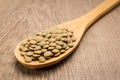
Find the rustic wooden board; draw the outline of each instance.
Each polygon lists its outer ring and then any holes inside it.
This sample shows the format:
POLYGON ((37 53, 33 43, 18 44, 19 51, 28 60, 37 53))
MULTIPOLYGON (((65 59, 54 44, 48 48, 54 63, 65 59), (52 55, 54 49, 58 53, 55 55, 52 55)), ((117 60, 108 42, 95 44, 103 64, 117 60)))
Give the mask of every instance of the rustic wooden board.
POLYGON ((31 35, 35 33, 55 25, 58 24, 77 18, 83 15, 91 10, 101 3, 104 0, 0 0, 0 55, 0 80, 54 80, 120 80, 120 6, 119 6, 108 14, 96 22, 87 32, 84 36, 80 44, 74 53, 67 58, 61 62, 53 66, 47 68, 34 70, 27 69, 17 62, 13 54, 14 54, 14 49, 18 42, 31 35))

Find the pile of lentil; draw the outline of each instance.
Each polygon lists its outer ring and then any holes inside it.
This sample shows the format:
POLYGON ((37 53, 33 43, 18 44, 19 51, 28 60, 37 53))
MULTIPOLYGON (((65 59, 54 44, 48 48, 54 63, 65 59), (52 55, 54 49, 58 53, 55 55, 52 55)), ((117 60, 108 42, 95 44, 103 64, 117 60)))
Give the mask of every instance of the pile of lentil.
POLYGON ((21 53, 21 54, 24 58, 25 62, 26 62, 39 61, 41 64, 41 62, 45 62, 45 61, 58 56, 62 54, 69 49, 74 46, 74 42, 76 41, 76 37, 75 39, 73 31, 71 31, 67 29, 51 28, 53 29, 48 29, 44 31, 43 31, 40 33, 38 33, 32 36, 21 42, 19 49, 21 53))

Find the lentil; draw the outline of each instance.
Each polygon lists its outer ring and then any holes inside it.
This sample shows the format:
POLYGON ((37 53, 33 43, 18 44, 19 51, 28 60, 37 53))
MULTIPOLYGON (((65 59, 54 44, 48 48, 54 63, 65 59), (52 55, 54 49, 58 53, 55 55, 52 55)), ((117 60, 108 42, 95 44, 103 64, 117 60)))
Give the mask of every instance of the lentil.
POLYGON ((35 61, 39 61, 41 63, 46 61, 54 57, 55 57, 59 56, 63 54, 69 49, 74 46, 74 41, 75 43, 76 39, 74 36, 73 31, 67 29, 51 28, 49 29, 48 29, 42 32, 36 34, 30 37, 22 42, 21 43, 19 49, 21 52, 21 56, 24 57, 25 62, 29 63, 30 62, 35 61))

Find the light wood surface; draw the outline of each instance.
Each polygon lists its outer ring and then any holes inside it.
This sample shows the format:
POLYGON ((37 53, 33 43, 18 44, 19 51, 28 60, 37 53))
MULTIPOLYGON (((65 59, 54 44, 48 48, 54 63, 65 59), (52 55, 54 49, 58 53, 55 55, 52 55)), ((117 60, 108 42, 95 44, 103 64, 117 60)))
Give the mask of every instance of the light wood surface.
POLYGON ((68 58, 61 62, 53 66, 47 68, 34 70, 30 70, 24 67, 16 61, 14 54, 14 49, 18 42, 30 35, 45 29, 51 26, 53 26, 79 17, 83 15, 91 10, 103 1, 101 0, 87 0, 89 1, 83 0, 25 0, 27 1, 21 0, 0 0, 0 46, 0 52, 1 56, 0 57, 0 80, 32 80, 120 80, 120 61, 119 63, 120 57, 120 28, 119 24, 120 20, 120 10, 119 6, 114 10, 112 12, 105 16, 92 26, 87 32, 82 39, 80 44, 76 50, 68 58))

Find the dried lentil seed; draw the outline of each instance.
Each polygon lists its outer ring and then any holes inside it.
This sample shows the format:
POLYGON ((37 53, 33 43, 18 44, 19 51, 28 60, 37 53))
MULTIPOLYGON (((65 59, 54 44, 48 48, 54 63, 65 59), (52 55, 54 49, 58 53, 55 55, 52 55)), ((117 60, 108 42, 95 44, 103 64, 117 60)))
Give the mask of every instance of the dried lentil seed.
POLYGON ((77 38, 73 37, 70 39, 74 42, 77 40, 75 39, 77 38))
POLYGON ((53 56, 53 55, 51 51, 48 51, 43 54, 45 57, 49 57, 53 56))
POLYGON ((22 45, 28 44, 28 40, 24 40, 21 44, 22 45))
POLYGON ((20 45, 19 49, 21 52, 23 47, 24 49, 24 46, 22 45, 20 45))
POLYGON ((43 37, 39 37, 35 40, 38 42, 42 41, 43 39, 43 37))
POLYGON ((57 44, 56 49, 60 49, 58 50, 62 49, 62 47, 58 45, 57 44))
POLYGON ((45 41, 41 41, 39 45, 42 46, 43 46, 47 43, 45 41))
POLYGON ((34 48, 30 47, 27 48, 30 50, 34 50, 34 48))
POLYGON ((72 43, 68 43, 69 48, 70 47, 73 47, 74 44, 71 42, 72 43))
POLYGON ((40 57, 40 55, 38 54, 34 54, 31 56, 36 57, 40 57))
POLYGON ((26 55, 26 52, 21 52, 21 54, 22 56, 26 55))
POLYGON ((67 41, 66 38, 61 38, 61 41, 67 41))
POLYGON ((67 38, 67 43, 71 42, 72 41, 70 37, 67 38))
POLYGON ((38 59, 38 57, 34 57, 32 56, 31 55, 32 61, 37 61, 38 59))
POLYGON ((50 46, 48 45, 44 45, 43 48, 48 48, 50 46))
POLYGON ((58 53, 54 55, 56 57, 60 55, 60 53, 58 53))
POLYGON ((49 42, 55 42, 56 39, 55 38, 51 38, 50 37, 49 42))
POLYGON ((71 47, 68 46, 64 49, 67 50, 71 47))
POLYGON ((56 47, 50 47, 47 49, 52 50, 56 47))
POLYGON ((39 51, 34 51, 35 54, 41 54, 42 53, 41 50, 37 50, 39 51))
POLYGON ((25 52, 29 50, 27 47, 23 47, 21 50, 25 52))
POLYGON ((57 49, 53 49, 52 52, 55 53, 59 53, 59 50, 57 49))
POLYGON ((46 33, 44 32, 42 32, 41 36, 45 37, 46 33))
POLYGON ((41 49, 42 54, 43 53, 47 52, 47 49, 41 49))
POLYGON ((73 34, 70 32, 66 33, 69 34, 67 35, 71 37, 73 34))
POLYGON ((27 47, 30 45, 26 44, 23 46, 27 47))
POLYGON ((39 46, 37 46, 33 49, 36 50, 40 50, 42 48, 39 46))
POLYGON ((59 41, 61 38, 61 36, 57 36, 56 39, 57 40, 59 41))
POLYGON ((67 37, 67 33, 63 33, 62 35, 63 37, 67 37))
POLYGON ((33 52, 26 52, 27 57, 28 56, 32 56, 33 54, 33 52))
POLYGON ((58 45, 63 46, 64 44, 62 41, 58 41, 57 43, 58 45))
POLYGON ((44 37, 49 38, 51 37, 51 34, 48 34, 44 37))
POLYGON ((64 42, 63 48, 65 49, 67 46, 66 42, 65 44, 64 42))
POLYGON ((32 61, 32 58, 27 56, 24 56, 25 62, 29 63, 30 62, 32 61))
POLYGON ((45 62, 47 60, 42 56, 39 57, 39 62, 45 62))
POLYGON ((46 44, 47 45, 50 43, 47 41, 46 44))
POLYGON ((30 47, 34 48, 38 45, 33 44, 35 45, 30 45, 30 47))
POLYGON ((62 53, 63 53, 66 51, 64 50, 59 51, 62 53))
POLYGON ((30 40, 30 44, 35 44, 38 43, 34 40, 30 40))
POLYGON ((56 43, 51 43, 49 44, 51 47, 55 47, 56 45, 56 43))
POLYGON ((44 41, 48 41, 48 38, 44 38, 44 41))

